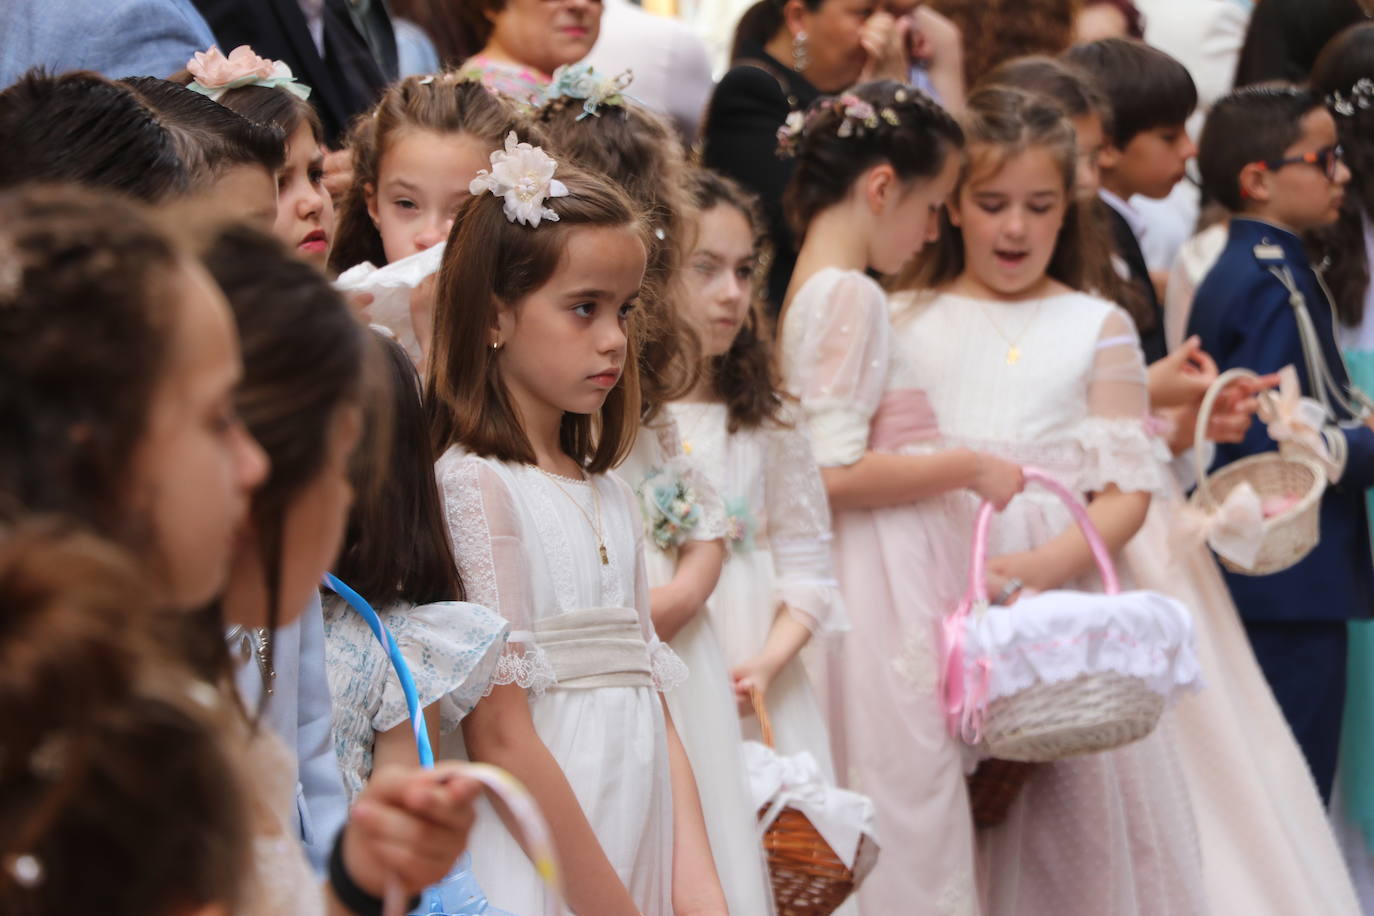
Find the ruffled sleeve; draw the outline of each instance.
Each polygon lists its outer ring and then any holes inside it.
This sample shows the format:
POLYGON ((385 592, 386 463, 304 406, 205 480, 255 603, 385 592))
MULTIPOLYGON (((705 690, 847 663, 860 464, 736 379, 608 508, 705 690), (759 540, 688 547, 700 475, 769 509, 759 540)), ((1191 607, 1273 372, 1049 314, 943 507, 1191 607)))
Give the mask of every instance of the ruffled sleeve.
POLYGON ((541 648, 535 642, 533 628, 535 616, 520 521, 509 487, 500 473, 483 458, 460 455, 452 449, 437 462, 436 470, 457 565, 469 599, 509 621, 510 633, 491 680, 491 685, 517 684, 536 697, 558 681, 554 669, 541 648))
MULTIPOLYGON (((687 680, 690 671, 670 646, 659 639, 654 629, 651 614, 651 596, 645 554, 645 538, 642 526, 635 526, 634 606, 638 613, 643 637, 647 646, 653 683, 658 691, 667 691, 675 688, 687 680)), ((633 510, 635 497, 628 484, 612 474, 622 491, 622 498, 628 501, 633 510)))
MULTIPOLYGON (((784 329, 788 389, 799 398, 815 459, 821 467, 855 464, 867 450, 870 423, 885 390, 892 343, 886 298, 878 284, 859 272, 842 272, 829 288, 816 291, 822 300, 811 308, 799 309, 784 320, 793 327, 784 329)), ((822 281, 818 275, 807 286, 822 281)))
POLYGON ((1170 453, 1166 443, 1158 436, 1149 414, 1148 380, 1139 339, 1129 315, 1113 305, 1100 330, 1088 385, 1089 415, 1080 422, 1073 435, 1083 455, 1077 488, 1086 492, 1100 491, 1111 484, 1126 492, 1149 492, 1159 494, 1168 492, 1170 453))
MULTIPOLYGON (((440 602, 416 606, 408 611, 386 615, 386 622, 410 668, 422 707, 439 701, 441 733, 450 733, 489 690, 504 650, 509 624, 498 615, 481 606, 464 602, 440 602)), ((381 705, 373 719, 373 730, 383 733, 409 719, 404 695, 397 677, 388 671, 381 705)))
POLYGON ((831 561, 831 520, 824 484, 806 436, 795 428, 779 427, 765 430, 764 494, 775 573, 774 602, 816 634, 831 635, 847 631, 850 627, 831 561))

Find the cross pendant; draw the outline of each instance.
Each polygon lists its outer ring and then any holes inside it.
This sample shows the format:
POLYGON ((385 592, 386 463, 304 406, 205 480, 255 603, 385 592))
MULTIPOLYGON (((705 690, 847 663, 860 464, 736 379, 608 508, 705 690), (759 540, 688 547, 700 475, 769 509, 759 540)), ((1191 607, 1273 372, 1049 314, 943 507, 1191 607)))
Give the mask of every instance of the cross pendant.
POLYGON ((1016 365, 1019 361, 1021 354, 1019 347, 1015 345, 1010 345, 1006 354, 1005 361, 1007 365, 1012 366, 1016 365))

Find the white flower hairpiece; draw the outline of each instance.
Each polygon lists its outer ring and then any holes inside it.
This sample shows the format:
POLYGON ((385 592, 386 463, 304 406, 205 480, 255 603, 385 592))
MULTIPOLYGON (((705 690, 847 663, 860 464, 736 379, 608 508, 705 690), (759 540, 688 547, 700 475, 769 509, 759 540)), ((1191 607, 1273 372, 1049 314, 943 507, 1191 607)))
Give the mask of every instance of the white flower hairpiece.
POLYGON ((1349 117, 1355 114, 1357 109, 1361 110, 1369 108, 1374 102, 1374 80, 1366 77, 1356 81, 1347 93, 1333 92, 1327 96, 1326 101, 1337 115, 1349 117))
POLYGON ((553 178, 558 163, 540 148, 519 140, 512 130, 506 137, 504 149, 495 151, 490 156, 491 170, 481 169, 469 185, 470 194, 477 195, 489 191, 495 196, 504 198, 503 210, 508 220, 536 227, 544 220, 559 221, 559 214, 544 206, 546 198, 567 196, 569 192, 563 183, 553 178))
POLYGON ((247 45, 239 45, 227 57, 215 46, 204 52, 196 52, 185 68, 196 79, 187 87, 216 101, 228 90, 247 86, 258 86, 283 89, 303 100, 309 97, 311 89, 295 79, 289 66, 282 61, 264 58, 258 55, 247 45))

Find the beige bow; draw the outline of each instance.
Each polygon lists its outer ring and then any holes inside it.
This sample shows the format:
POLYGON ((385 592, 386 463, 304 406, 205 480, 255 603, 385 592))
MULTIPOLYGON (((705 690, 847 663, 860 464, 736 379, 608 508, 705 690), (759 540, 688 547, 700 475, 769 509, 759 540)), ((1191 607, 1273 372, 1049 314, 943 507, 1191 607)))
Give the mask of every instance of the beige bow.
POLYGON ((1319 401, 1302 395, 1300 383, 1295 368, 1289 365, 1279 371, 1280 384, 1276 391, 1265 392, 1259 399, 1259 417, 1266 423, 1269 436, 1280 445, 1280 452, 1287 453, 1295 449, 1317 461, 1331 481, 1336 481, 1340 475, 1340 467, 1331 454, 1322 432, 1327 420, 1326 410, 1319 401))
POLYGON ((1205 541, 1216 553, 1240 567, 1254 567, 1264 540, 1263 522, 1264 518, 1263 505, 1257 492, 1249 482, 1242 482, 1233 489, 1214 511, 1207 513, 1189 504, 1176 514, 1175 532, 1178 543, 1194 549, 1205 541))

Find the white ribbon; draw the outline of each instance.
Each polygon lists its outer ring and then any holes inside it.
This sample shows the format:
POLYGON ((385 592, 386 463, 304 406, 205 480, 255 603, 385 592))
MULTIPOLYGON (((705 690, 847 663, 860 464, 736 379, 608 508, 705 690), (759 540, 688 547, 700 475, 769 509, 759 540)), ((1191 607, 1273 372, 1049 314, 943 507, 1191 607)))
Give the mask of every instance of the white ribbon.
POLYGON ((1259 416, 1266 424, 1270 438, 1281 444, 1280 452, 1288 450, 1282 446, 1298 449, 1318 462, 1332 483, 1339 479, 1341 468, 1333 457, 1321 431, 1327 422, 1327 411, 1319 401, 1302 395, 1300 382, 1294 366, 1289 365, 1279 371, 1280 384, 1277 391, 1267 392, 1259 399, 1259 416))
POLYGON ((759 824, 760 831, 766 829, 784 808, 790 806, 804 813, 825 841, 849 869, 854 870, 861 838, 866 835, 876 847, 874 805, 868 797, 830 785, 823 780, 814 757, 808 752, 783 756, 759 742, 745 741, 744 758, 755 810, 769 808, 768 813, 759 824))
POLYGON ((1257 492, 1249 482, 1242 482, 1233 489, 1215 510, 1209 513, 1190 505, 1182 508, 1176 515, 1176 534, 1181 542, 1192 549, 1205 541, 1215 552, 1238 566, 1249 568, 1254 566, 1264 540, 1263 522, 1265 517, 1262 502, 1257 492))

